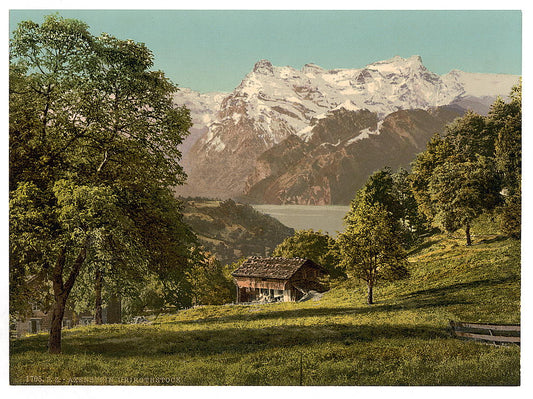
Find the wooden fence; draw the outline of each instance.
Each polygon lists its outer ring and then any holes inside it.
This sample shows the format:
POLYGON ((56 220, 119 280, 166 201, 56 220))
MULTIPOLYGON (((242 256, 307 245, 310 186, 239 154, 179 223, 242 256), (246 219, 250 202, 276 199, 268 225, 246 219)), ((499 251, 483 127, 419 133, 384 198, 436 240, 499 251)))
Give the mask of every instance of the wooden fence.
POLYGON ((453 336, 469 339, 491 342, 495 344, 502 344, 507 343, 520 344, 520 325, 487 324, 449 321, 453 336))

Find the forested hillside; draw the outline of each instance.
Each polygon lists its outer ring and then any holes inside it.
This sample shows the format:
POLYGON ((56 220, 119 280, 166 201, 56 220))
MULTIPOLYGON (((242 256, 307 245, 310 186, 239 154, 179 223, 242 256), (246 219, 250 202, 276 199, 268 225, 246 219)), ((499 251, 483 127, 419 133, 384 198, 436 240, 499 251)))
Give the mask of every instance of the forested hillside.
POLYGON ((248 205, 237 203, 231 200, 222 201, 203 199, 190 199, 184 199, 184 220, 191 227, 207 250, 213 253, 222 264, 232 263, 241 257, 256 256, 269 256, 275 247, 294 233, 293 229, 285 226, 275 219, 259 212, 248 205))

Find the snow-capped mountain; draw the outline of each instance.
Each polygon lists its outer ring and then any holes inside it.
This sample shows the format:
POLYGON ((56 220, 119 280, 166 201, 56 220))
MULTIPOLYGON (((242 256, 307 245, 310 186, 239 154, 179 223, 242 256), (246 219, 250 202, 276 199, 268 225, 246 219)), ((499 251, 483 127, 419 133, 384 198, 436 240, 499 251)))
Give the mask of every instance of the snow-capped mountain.
MULTIPOLYGON (((183 148, 185 168, 189 177, 187 186, 180 188, 179 192, 185 195, 215 196, 223 198, 239 196, 244 193, 246 180, 254 170, 258 156, 293 134, 305 142, 312 140, 317 122, 330 116, 332 112, 343 109, 349 111, 367 110, 376 114, 379 121, 395 111, 413 109, 427 109, 451 104, 472 108, 477 112, 486 112, 490 103, 499 95, 506 96, 518 81, 518 76, 468 73, 455 70, 441 76, 429 71, 423 64, 419 55, 405 59, 397 56, 389 60, 372 63, 361 69, 338 69, 326 70, 314 64, 307 64, 300 70, 289 66, 281 67, 274 66, 267 60, 258 61, 232 93, 219 93, 201 94, 188 90, 182 90, 175 96, 176 103, 185 105, 190 108, 195 126, 183 148)), ((379 133, 379 129, 368 130, 354 131, 350 143, 356 143, 379 133)))
POLYGON ((230 93, 221 93, 217 92, 207 93, 200 93, 184 87, 174 94, 174 103, 185 106, 190 110, 193 126, 189 133, 182 144, 182 151, 186 153, 190 148, 203 134, 207 132, 207 127, 216 117, 216 112, 220 107, 221 101, 230 93))

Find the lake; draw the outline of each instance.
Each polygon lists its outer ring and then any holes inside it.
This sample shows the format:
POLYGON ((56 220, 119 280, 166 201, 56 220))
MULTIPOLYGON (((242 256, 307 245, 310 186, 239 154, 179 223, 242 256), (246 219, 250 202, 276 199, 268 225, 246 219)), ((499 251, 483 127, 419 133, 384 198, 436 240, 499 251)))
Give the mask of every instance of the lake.
POLYGON ((336 236, 338 232, 344 231, 343 223, 343 219, 350 207, 346 206, 333 205, 329 206, 297 205, 253 205, 254 209, 271 216, 278 220, 286 226, 299 230, 305 230, 309 229, 320 230, 327 233, 332 236, 336 236))

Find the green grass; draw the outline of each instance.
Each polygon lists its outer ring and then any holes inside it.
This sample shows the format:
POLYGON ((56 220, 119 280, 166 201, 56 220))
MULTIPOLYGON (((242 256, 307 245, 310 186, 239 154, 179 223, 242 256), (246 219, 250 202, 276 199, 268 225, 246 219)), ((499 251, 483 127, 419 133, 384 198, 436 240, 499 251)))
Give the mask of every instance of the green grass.
POLYGON ((65 331, 63 337, 63 354, 53 356, 46 353, 47 334, 41 334, 14 341, 11 345, 11 384, 228 385, 321 385, 520 385, 520 348, 516 346, 497 346, 451 338, 448 328, 449 320, 504 323, 520 323, 520 242, 498 236, 496 231, 489 231, 485 220, 479 227, 487 235, 474 237, 474 245, 470 248, 464 247, 464 239, 441 235, 432 237, 410 253, 411 275, 407 280, 377 286, 375 293, 376 305, 365 305, 365 289, 361 285, 347 282, 335 287, 318 301, 261 305, 206 306, 159 317, 153 324, 92 326, 65 331))

